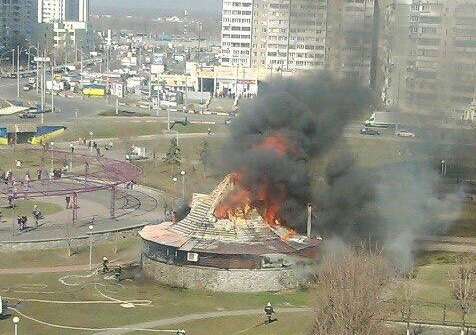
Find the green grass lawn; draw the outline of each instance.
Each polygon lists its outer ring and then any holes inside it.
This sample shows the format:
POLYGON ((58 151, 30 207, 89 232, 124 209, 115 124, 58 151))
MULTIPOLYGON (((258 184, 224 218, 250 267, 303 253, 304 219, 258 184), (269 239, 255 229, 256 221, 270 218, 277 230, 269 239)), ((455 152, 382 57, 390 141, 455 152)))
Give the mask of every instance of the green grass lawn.
POLYGON ((33 211, 34 205, 38 205, 39 209, 42 213, 45 216, 59 212, 64 209, 60 205, 49 203, 44 201, 32 200, 16 200, 15 203, 15 209, 9 208, 5 208, 1 209, 2 215, 5 218, 11 218, 13 214, 17 215, 24 215, 30 217, 33 211))
MULTIPOLYGON (((117 138, 127 141, 130 137, 146 135, 162 134, 167 128, 166 123, 157 121, 153 119, 144 120, 140 119, 136 120, 130 120, 127 118, 122 119, 102 117, 91 120, 82 120, 77 123, 73 122, 66 124, 67 128, 64 134, 58 139, 66 141, 77 140, 79 137, 89 139, 92 131, 94 139, 109 138, 117 138)), ((186 126, 177 125, 172 129, 181 133, 205 133, 209 128, 214 132, 223 132, 227 128, 223 125, 199 124, 190 124, 186 126)))
MULTIPOLYGON (((171 325, 168 329, 183 329, 194 335, 226 335, 233 334, 256 335, 301 335, 305 334, 309 331, 312 321, 312 316, 309 312, 284 314, 280 315, 277 309, 276 321, 269 324, 264 324, 265 319, 262 314, 254 316, 230 317, 226 317, 207 319, 196 321, 186 322, 182 324, 171 325)), ((138 334, 141 332, 135 332, 131 334, 138 334)))
MULTIPOLYGON (((0 253, 0 268, 7 268, 12 269, 17 268, 40 267, 44 267, 64 265, 81 265, 88 264, 89 260, 89 246, 82 247, 74 247, 75 253, 70 256, 69 252, 66 248, 50 249, 42 249, 27 251, 6 252, 0 253)), ((117 262, 134 260, 139 261, 140 250, 141 246, 139 237, 119 237, 111 242, 95 243, 93 249, 93 263, 101 263, 102 257, 107 256, 112 261, 117 260, 117 262)))
POLYGON ((4 172, 11 169, 17 180, 21 181, 26 173, 30 172, 32 178, 36 178, 36 170, 40 167, 49 166, 50 162, 50 155, 45 155, 45 153, 39 150, 29 150, 28 148, 18 147, 15 150, 11 147, 0 147, 0 171, 4 172), (16 160, 20 160, 22 164, 22 168, 16 168, 16 160))
MULTIPOLYGON (((150 281, 123 281, 120 286, 116 285, 111 281, 105 280, 102 276, 87 278, 72 278, 80 282, 80 286, 64 286, 58 280, 67 274, 30 274, 21 276, 21 281, 18 276, 2 275, 0 290, 5 297, 20 299, 38 299, 70 301, 110 300, 105 295, 113 299, 124 300, 147 299, 151 301, 153 305, 147 307, 139 306, 127 309, 114 304, 55 304, 35 302, 28 302, 21 305, 21 312, 40 320, 56 324, 87 327, 114 327, 188 314, 222 310, 261 308, 270 300, 279 311, 279 307, 308 305, 308 293, 297 291, 277 293, 215 293, 200 291, 176 289, 162 286, 150 281), (29 286, 32 290, 52 293, 42 293, 20 292, 26 291, 29 286), (63 313, 66 307, 69 313, 63 313)), ((32 334, 74 334, 74 331, 57 329, 41 325, 22 318, 22 329, 32 334)), ((0 333, 10 331, 11 322, 0 322, 0 333)), ((243 321, 242 325, 254 325, 258 321, 259 317, 243 321)), ((295 322, 299 327, 303 327, 303 322, 295 322)), ((287 318, 283 315, 283 322, 287 318)))
MULTIPOLYGON (((0 295, 18 299, 37 299, 73 301, 107 300, 101 293, 114 299, 123 300, 148 299, 152 301, 152 306, 148 307, 138 306, 129 310, 116 305, 104 304, 94 305, 52 304, 37 302, 28 302, 21 305, 21 311, 25 314, 47 322, 64 325, 88 327, 114 327, 188 314, 214 311, 262 308, 265 303, 269 301, 276 305, 278 322, 265 326, 258 326, 262 321, 262 315, 211 319, 187 322, 182 325, 175 325, 164 327, 168 329, 183 328, 194 334, 225 334, 242 333, 259 334, 304 334, 309 327, 312 318, 306 313, 279 315, 279 308, 293 306, 312 306, 312 290, 294 290, 276 293, 221 293, 165 287, 153 281, 137 279, 133 281, 125 280, 118 286, 100 276, 74 279, 80 281, 80 286, 65 286, 58 281, 62 277, 70 274, 36 274, 32 273, 23 275, 2 275, 0 283, 0 295), (46 293, 26 292, 29 288, 46 293), (68 308, 68 313, 61 313, 64 308, 68 308)), ((443 322, 444 314, 448 323, 458 324, 459 316, 456 301, 452 295, 447 273, 455 266, 456 253, 428 252, 420 254, 415 272, 416 276, 413 280, 415 305, 413 317, 415 321, 443 322)), ((47 266, 74 264, 87 264, 88 252, 87 248, 83 248, 74 257, 68 257, 65 249, 43 250, 0 254, 0 268, 47 266)), ((99 263, 103 255, 108 255, 111 260, 135 254, 137 258, 140 248, 139 238, 124 238, 117 242, 102 243, 94 246, 94 261, 99 263), (113 249, 119 245, 119 253, 115 254, 113 249)), ((60 330, 40 325, 22 318, 22 327, 30 333, 39 334, 74 334, 69 330, 60 330)), ((0 333, 7 332, 11 324, 7 322, 0 322, 0 333)), ((468 322, 476 322, 476 313, 468 317, 468 322)), ((399 298, 399 291, 395 291, 395 297, 399 298)), ((394 317, 399 318, 399 312, 394 317)))

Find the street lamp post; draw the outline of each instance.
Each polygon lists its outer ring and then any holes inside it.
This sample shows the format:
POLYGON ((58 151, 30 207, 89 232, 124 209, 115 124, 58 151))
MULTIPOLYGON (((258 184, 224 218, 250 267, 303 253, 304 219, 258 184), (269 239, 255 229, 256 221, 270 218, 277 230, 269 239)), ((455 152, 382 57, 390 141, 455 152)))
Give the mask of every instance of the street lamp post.
POLYGON ((14 335, 18 335, 18 329, 19 317, 15 316, 12 320, 14 324, 14 335))
POLYGON ((92 271, 92 255, 93 241, 93 237, 92 232, 94 227, 92 224, 88 226, 89 232, 89 266, 89 270, 92 271))
POLYGON ((185 198, 185 178, 186 172, 182 170, 180 173, 182 177, 182 197, 185 198))
POLYGON ((51 112, 54 113, 54 73, 55 59, 55 55, 53 50, 52 54, 51 63, 51 112))
POLYGON ((11 207, 12 205, 12 230, 13 238, 15 235, 16 225, 16 213, 15 202, 15 198, 12 194, 11 207))
POLYGON ((90 152, 92 153, 93 148, 92 147, 92 141, 94 133, 93 132, 89 132, 91 145, 90 146, 90 152))
POLYGON ((20 45, 17 45, 17 99, 21 98, 20 97, 20 45))
POLYGON ((170 131, 170 108, 167 107, 167 130, 170 131))
POLYGON ((71 143, 70 146, 71 155, 70 166, 70 172, 72 171, 73 167, 73 157, 75 148, 74 147, 73 143, 71 143))
POLYGON ((53 174, 54 164, 54 149, 53 151, 54 142, 52 142, 50 143, 51 151, 51 171, 53 174))

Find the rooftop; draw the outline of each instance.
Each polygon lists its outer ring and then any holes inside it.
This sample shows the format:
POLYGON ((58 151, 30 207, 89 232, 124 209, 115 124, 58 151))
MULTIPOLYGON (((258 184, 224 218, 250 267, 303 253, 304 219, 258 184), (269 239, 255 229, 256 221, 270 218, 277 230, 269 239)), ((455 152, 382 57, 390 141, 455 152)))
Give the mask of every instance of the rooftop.
POLYGON ((234 187, 231 176, 227 176, 210 194, 193 194, 190 213, 180 222, 166 222, 156 225, 144 227, 139 233, 142 238, 149 241, 174 247, 184 251, 198 251, 225 254, 243 254, 289 253, 315 246, 319 240, 305 237, 284 226, 269 226, 255 208, 242 215, 237 215, 223 219, 217 219, 214 214, 216 207, 234 187))

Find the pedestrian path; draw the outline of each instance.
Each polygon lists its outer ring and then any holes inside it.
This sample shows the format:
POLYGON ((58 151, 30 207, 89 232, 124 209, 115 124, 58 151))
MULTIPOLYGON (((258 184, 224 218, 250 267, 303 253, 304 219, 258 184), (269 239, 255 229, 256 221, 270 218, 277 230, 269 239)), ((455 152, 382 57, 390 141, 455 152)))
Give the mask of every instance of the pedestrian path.
MULTIPOLYGON (((114 232, 140 227, 147 224, 163 221, 163 192, 136 185, 133 190, 120 189, 116 199, 116 215, 112 218, 110 214, 111 192, 107 190, 98 191, 90 193, 81 194, 78 201, 78 220, 73 224, 72 219, 72 210, 65 208, 59 212, 45 217, 37 228, 32 228, 23 233, 19 233, 13 219, 5 219, 0 222, 0 243, 32 242, 58 240, 69 238, 85 238, 90 233, 89 225, 93 224, 93 233, 114 232)), ((48 197, 45 201, 65 206, 65 197, 48 197)), ((30 214, 28 226, 32 226, 33 219, 30 214)))

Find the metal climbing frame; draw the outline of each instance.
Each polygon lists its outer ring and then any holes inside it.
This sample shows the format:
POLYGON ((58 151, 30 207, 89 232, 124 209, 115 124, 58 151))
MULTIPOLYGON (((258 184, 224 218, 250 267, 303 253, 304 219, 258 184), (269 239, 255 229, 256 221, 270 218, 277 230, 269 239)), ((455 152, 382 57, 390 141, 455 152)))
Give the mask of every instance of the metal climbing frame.
POLYGON ((7 199, 11 198, 16 199, 33 198, 55 196, 70 196, 72 199, 73 213, 73 222, 77 221, 78 196, 83 193, 88 193, 103 190, 111 190, 111 203, 110 214, 113 218, 115 214, 115 203, 118 186, 134 181, 142 174, 142 170, 138 167, 128 162, 104 157, 59 150, 30 148, 25 150, 34 152, 42 157, 42 164, 38 169, 43 169, 49 173, 42 173, 42 178, 32 179, 27 183, 15 182, 10 182, 1 189, 0 193, 0 197, 7 199), (60 175, 53 175, 52 170, 62 170, 67 166, 74 166, 73 170, 67 169, 60 175))

